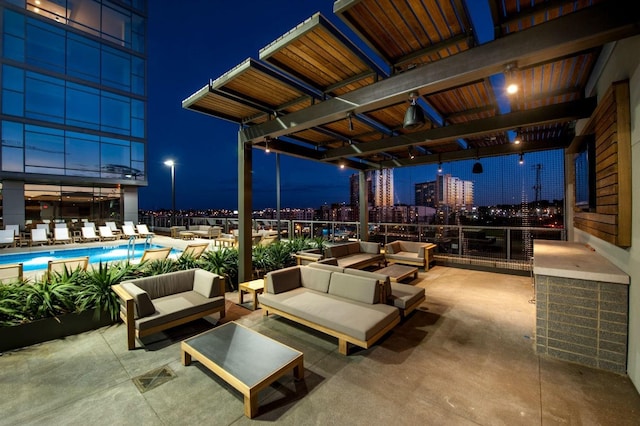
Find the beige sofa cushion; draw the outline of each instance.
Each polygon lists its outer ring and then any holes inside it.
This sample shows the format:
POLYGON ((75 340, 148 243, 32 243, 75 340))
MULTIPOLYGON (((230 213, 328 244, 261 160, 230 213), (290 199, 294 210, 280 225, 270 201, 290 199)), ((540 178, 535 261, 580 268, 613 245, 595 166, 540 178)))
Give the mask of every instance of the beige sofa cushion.
POLYGON ((182 292, 193 290, 193 282, 194 270, 180 271, 141 278, 135 280, 135 285, 146 291, 148 293, 152 300, 162 297, 182 292))
POLYGON ((276 294, 264 294, 260 296, 261 303, 286 312, 327 328, 361 340, 368 340, 387 326, 399 316, 398 308, 383 304, 365 304, 301 287, 284 293, 276 294))
POLYGON ((332 272, 328 293, 337 296, 363 303, 374 304, 380 302, 380 288, 378 284, 378 280, 372 277, 368 278, 354 275, 337 272, 332 272))
POLYGON ((301 285, 304 287, 309 288, 316 291, 326 293, 328 292, 331 275, 330 271, 316 269, 303 267, 300 268, 301 280, 301 285))

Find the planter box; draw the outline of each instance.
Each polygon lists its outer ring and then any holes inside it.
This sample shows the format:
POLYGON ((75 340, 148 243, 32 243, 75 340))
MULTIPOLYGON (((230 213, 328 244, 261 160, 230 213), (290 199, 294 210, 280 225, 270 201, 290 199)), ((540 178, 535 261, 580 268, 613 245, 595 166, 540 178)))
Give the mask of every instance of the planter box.
POLYGON ((0 327, 0 352, 6 351, 23 347, 76 334, 95 329, 114 323, 104 311, 97 320, 93 317, 95 311, 91 310, 77 314, 66 314, 58 317, 60 323, 54 318, 47 318, 19 325, 7 327, 0 327))

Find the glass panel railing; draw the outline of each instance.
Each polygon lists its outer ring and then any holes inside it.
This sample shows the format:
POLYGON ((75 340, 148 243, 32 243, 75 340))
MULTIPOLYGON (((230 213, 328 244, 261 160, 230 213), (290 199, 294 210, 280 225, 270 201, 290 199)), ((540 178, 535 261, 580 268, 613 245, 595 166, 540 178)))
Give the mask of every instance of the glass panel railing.
MULTIPOLYGON (((369 241, 377 242, 381 247, 396 240, 401 240, 432 243, 436 245, 435 253, 442 258, 454 259, 478 259, 502 264, 510 262, 528 266, 533 253, 533 239, 566 240, 566 234, 564 228, 528 227, 503 227, 382 223, 369 223, 367 232, 369 241)), ((337 243, 362 239, 362 230, 358 222, 346 222, 303 220, 280 220, 280 238, 317 238, 321 237, 331 243, 337 243)), ((238 228, 238 217, 196 217, 176 216, 174 225, 187 227, 193 225, 220 225, 227 234, 238 228)), ((158 230, 169 229, 170 215, 141 215, 138 221, 158 230)), ((255 218, 252 222, 254 230, 278 230, 278 222, 274 219, 255 218)))

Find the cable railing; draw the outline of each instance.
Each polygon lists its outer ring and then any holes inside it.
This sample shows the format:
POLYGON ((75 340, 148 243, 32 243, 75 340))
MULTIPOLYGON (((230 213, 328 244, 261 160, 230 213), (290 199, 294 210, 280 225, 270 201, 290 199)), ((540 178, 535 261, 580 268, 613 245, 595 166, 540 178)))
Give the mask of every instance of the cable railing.
MULTIPOLYGON (((377 242, 382 246, 396 240, 403 240, 436 244, 435 259, 440 263, 455 266, 463 266, 524 271, 530 271, 534 239, 557 240, 566 240, 566 232, 564 228, 501 226, 503 227, 484 226, 384 223, 369 223, 367 231, 369 241, 377 242)), ((252 220, 253 229, 279 230, 281 238, 286 239, 299 237, 308 238, 321 238, 331 243, 363 239, 363 231, 359 222, 345 222, 314 220, 280 220, 259 218, 252 220)), ((175 217, 174 225, 187 228, 197 225, 218 225, 227 233, 238 228, 238 219, 233 217, 184 217, 175 217)), ((165 216, 145 215, 139 218, 140 223, 145 223, 157 231, 170 229, 170 218, 165 216)))

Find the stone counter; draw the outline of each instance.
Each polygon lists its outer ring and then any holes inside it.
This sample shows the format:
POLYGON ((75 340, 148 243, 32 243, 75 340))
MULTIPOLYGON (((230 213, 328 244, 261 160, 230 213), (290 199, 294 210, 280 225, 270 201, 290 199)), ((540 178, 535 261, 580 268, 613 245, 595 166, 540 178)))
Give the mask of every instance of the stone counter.
POLYGON ((582 244, 558 241, 534 240, 534 255, 533 270, 535 281, 536 303, 536 349, 538 353, 619 373, 626 373, 628 318, 628 292, 629 276, 596 252, 582 244))
POLYGON ((622 284, 629 284, 629 276, 595 251, 583 244, 560 241, 540 240, 534 240, 534 261, 533 268, 534 274, 562 277, 622 284))

